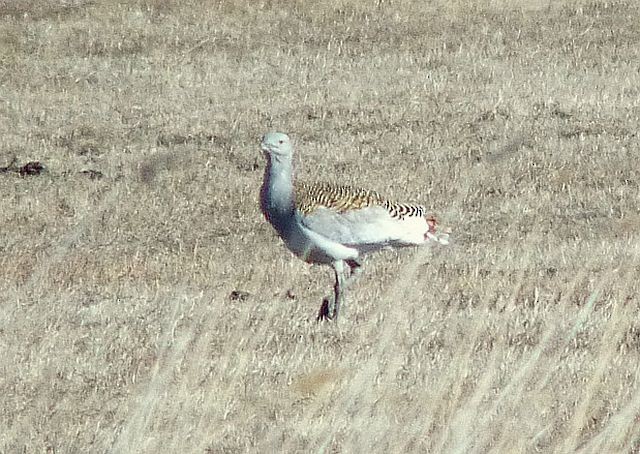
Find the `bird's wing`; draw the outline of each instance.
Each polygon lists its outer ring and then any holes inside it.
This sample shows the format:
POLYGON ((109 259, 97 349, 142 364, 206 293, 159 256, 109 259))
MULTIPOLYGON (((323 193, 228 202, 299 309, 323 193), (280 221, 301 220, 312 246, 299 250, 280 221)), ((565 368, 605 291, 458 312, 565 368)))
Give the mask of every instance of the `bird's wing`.
POLYGON ((341 212, 325 207, 319 207, 311 214, 300 217, 303 225, 314 232, 335 242, 362 250, 373 250, 382 248, 386 246, 404 246, 424 243, 427 239, 426 235, 429 230, 429 226, 425 218, 413 217, 401 220, 395 219, 391 216, 388 210, 380 206, 375 206, 341 212))
POLYGON ((303 225, 313 231, 333 241, 346 245, 356 247, 362 251, 382 248, 386 246, 404 246, 424 243, 434 231, 435 221, 426 216, 426 210, 420 205, 394 203, 382 198, 378 193, 348 186, 336 186, 328 184, 311 184, 300 183, 295 186, 296 208, 300 214, 303 225))

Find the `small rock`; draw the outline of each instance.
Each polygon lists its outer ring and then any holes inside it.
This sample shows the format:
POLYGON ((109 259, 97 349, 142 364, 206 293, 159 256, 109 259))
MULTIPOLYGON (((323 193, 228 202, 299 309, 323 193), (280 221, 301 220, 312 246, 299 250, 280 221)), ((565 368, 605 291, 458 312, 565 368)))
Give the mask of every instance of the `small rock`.
POLYGON ((21 176, 29 176, 38 175, 47 169, 38 161, 31 161, 20 167, 18 171, 21 176))
POLYGON ((89 177, 91 180, 100 179, 104 176, 102 172, 95 170, 91 169, 87 169, 89 170, 84 170, 79 173, 81 173, 89 177))
POLYGON ((250 296, 249 292, 244 291, 240 290, 234 290, 229 294, 229 299, 232 301, 244 301, 250 296))

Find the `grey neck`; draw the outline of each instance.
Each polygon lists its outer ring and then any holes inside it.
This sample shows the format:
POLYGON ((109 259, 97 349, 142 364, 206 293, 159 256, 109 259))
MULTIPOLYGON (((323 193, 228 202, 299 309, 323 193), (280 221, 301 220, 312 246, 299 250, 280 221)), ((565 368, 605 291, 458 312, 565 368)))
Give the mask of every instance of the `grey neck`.
POLYGON ((261 194, 261 207, 263 212, 271 224, 280 232, 284 231, 291 221, 291 219, 295 214, 295 209, 293 187, 292 162, 291 157, 287 157, 268 155, 267 161, 261 194))

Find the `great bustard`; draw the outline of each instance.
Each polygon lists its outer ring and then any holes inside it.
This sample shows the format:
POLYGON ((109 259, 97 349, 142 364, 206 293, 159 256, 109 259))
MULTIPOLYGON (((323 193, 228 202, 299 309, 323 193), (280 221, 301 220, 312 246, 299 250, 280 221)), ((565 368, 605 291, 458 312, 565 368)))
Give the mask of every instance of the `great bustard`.
POLYGON ((285 133, 271 132, 262 137, 261 148, 267 160, 260 200, 263 213, 291 251, 306 262, 331 265, 335 271, 334 300, 333 311, 329 313, 329 301, 325 298, 318 317, 337 319, 346 288, 359 273, 361 265, 359 258, 361 254, 389 247, 398 247, 420 245, 432 240, 444 244, 448 244, 448 234, 436 232, 436 220, 428 215, 424 207, 412 204, 396 203, 384 199, 376 192, 344 186, 317 184, 294 183, 292 162, 293 150, 289 137, 285 133))

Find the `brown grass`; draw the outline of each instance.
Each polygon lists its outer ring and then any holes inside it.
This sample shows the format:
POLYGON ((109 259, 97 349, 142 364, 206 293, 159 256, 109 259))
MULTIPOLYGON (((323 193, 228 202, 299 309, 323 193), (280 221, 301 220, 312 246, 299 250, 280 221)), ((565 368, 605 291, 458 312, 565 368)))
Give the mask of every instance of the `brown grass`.
POLYGON ((59 2, 39 1, 0 2, 0 165, 40 160, 49 171, 36 177, 0 172, 0 452, 634 452, 640 449, 640 318, 638 309, 639 223, 638 126, 640 122, 640 34, 635 3, 620 1, 511 2, 480 0, 469 2, 355 1, 59 2), (381 253, 368 259, 364 275, 348 295, 345 317, 338 324, 314 322, 317 309, 331 282, 329 270, 309 267, 290 255, 261 216, 256 202, 264 165, 257 146, 260 135, 273 128, 290 133, 296 140, 299 177, 361 185, 401 200, 423 201, 454 231, 451 247, 381 253))

